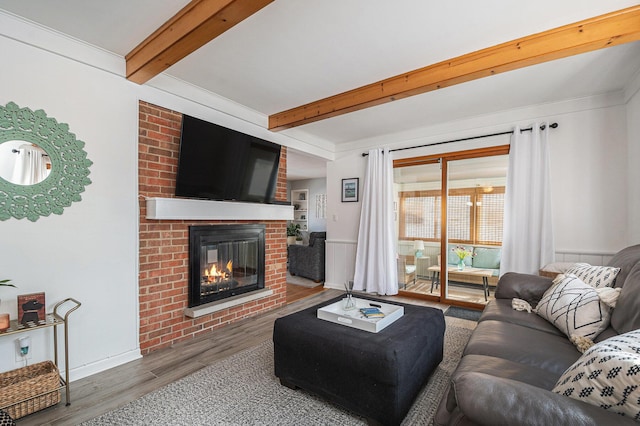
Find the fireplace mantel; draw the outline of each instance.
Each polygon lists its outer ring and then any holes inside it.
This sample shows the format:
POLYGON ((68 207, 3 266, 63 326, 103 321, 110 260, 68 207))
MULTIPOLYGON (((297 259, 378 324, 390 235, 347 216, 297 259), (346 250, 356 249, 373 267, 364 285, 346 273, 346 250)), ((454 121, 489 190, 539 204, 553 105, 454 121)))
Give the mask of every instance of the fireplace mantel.
POLYGON ((288 205, 219 201, 173 198, 150 197, 145 200, 147 209, 146 218, 157 220, 294 220, 293 206, 288 205))

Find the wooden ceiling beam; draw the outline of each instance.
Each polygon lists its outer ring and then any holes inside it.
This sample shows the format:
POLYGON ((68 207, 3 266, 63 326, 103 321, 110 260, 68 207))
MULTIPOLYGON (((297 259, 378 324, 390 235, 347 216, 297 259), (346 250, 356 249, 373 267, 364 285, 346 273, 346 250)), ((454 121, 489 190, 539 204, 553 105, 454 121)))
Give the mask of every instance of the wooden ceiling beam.
POLYGON ((303 125, 336 116, 477 79, 545 62, 630 42, 640 40, 640 5, 638 5, 539 33, 467 54, 393 77, 285 111, 271 115, 269 119, 269 129, 276 131, 303 125))
POLYGON ((274 0, 193 0, 174 16, 125 56, 126 64, 126 78, 139 84, 143 84, 207 43, 272 2, 274 0))

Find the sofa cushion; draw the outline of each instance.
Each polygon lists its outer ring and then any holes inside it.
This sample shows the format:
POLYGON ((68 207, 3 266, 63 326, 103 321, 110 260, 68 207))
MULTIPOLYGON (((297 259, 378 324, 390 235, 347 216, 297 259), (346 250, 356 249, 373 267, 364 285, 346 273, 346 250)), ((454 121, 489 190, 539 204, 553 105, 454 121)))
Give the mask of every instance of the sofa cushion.
POLYGON ((525 327, 558 335, 565 336, 560 330, 552 324, 538 315, 524 311, 517 311, 513 309, 511 299, 496 299, 489 302, 486 306, 478 322, 486 320, 504 321, 525 327))
POLYGON ((311 232, 309 235, 309 246, 314 246, 317 240, 325 240, 326 238, 326 232, 311 232))
POLYGON ((478 324, 465 348, 463 355, 484 355, 508 360, 544 370, 554 374, 558 377, 572 364, 578 359, 581 355, 570 341, 564 336, 537 330, 515 324, 499 321, 485 320, 478 324))
POLYGON ((620 334, 628 332, 632 330, 640 329, 640 261, 631 270, 628 274, 614 310, 611 317, 611 325, 620 334))
POLYGON ((593 339, 609 325, 610 317, 610 308, 601 301, 596 290, 573 275, 560 274, 554 281, 554 285, 546 291, 536 308, 536 313, 556 326, 568 337, 576 335, 593 339))
POLYGON ((457 376, 469 372, 475 372, 487 374, 492 376, 505 378, 515 380, 533 385, 550 391, 555 385, 558 378, 558 374, 554 373, 531 366, 505 359, 483 355, 475 355, 471 354, 462 358, 452 377, 452 381, 455 381, 457 376))
POLYGON ((595 340, 594 338, 594 342, 597 343, 604 340, 608 339, 608 338, 616 336, 620 334, 611 326, 609 326, 609 327, 599 334, 595 340))
POLYGON ((614 413, 640 420, 640 329, 608 339, 593 346, 589 349, 561 376, 553 390, 553 392, 597 406, 614 413))
POLYGON ((500 269, 501 253, 501 248, 490 248, 478 247, 474 251, 475 255, 472 259, 472 266, 476 268, 493 269, 500 269))
POLYGON ((506 272, 500 279, 496 288, 495 295, 495 299, 509 299, 518 298, 528 301, 532 307, 535 307, 546 291, 554 284, 550 278, 527 274, 511 272, 506 272))
POLYGON ((623 287, 626 280, 627 276, 633 268, 640 260, 640 244, 628 247, 615 254, 608 264, 610 266, 621 268, 616 278, 615 287, 623 287))
POLYGON ((566 275, 570 274, 574 275, 587 284, 595 288, 612 287, 615 281, 616 277, 620 270, 620 268, 605 266, 593 266, 587 263, 576 263, 565 272, 566 275))
MULTIPOLYGON (((481 425, 564 425, 578 426, 613 425, 619 426, 628 425, 638 426, 634 420, 611 413, 592 405, 577 401, 541 388, 513 380, 496 377, 480 373, 472 372, 458 376, 453 386, 458 407, 463 416, 455 413, 455 422, 447 422, 447 424, 460 426, 481 425)), ((437 418, 440 425, 442 418, 437 418)))

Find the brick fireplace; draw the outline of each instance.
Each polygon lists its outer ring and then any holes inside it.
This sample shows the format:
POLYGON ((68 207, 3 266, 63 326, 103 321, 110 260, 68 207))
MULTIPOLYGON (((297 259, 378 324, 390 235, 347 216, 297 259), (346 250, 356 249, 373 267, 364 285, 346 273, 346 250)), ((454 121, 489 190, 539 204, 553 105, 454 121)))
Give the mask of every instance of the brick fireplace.
MULTIPOLYGON (((138 156, 139 192, 139 258, 140 348, 143 355, 155 350, 189 339, 240 320, 284 305, 286 298, 286 220, 253 221, 249 220, 235 221, 151 220, 146 218, 147 209, 146 198, 153 197, 172 198, 174 194, 179 149, 182 114, 144 102, 139 101, 139 152, 138 156), (188 304, 188 284, 189 225, 228 224, 234 223, 261 224, 266 227, 265 248, 265 288, 271 290, 272 295, 195 318, 185 317, 184 310, 188 304)), ((282 147, 276 193, 276 200, 286 201, 286 148, 282 147)))

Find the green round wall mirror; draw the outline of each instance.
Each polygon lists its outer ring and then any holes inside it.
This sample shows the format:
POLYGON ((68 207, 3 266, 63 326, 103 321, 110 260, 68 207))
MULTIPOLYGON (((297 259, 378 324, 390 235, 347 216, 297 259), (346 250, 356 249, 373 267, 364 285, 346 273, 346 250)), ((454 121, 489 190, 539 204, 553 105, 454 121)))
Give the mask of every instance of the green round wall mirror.
POLYGON ((32 111, 28 108, 22 108, 10 101, 6 106, 0 106, 0 221, 12 218, 34 221, 51 214, 62 214, 63 210, 74 202, 81 201, 80 195, 91 182, 89 178, 89 168, 92 164, 84 150, 84 142, 77 140, 74 134, 69 132, 68 125, 47 116, 43 110, 32 111))

